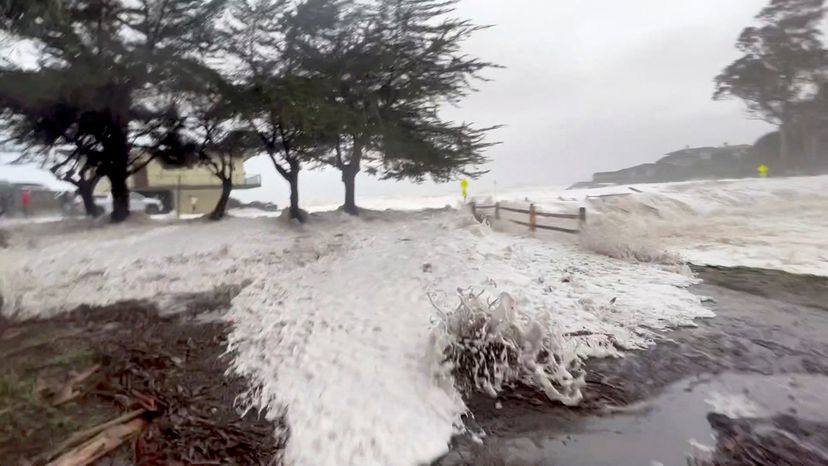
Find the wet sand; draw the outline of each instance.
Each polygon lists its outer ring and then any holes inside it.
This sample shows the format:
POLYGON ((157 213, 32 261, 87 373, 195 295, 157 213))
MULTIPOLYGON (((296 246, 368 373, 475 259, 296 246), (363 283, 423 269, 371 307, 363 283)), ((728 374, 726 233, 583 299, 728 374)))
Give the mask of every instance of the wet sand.
POLYGON ((788 464, 828 464, 828 403, 824 403, 828 380, 828 279, 759 269, 696 268, 705 283, 694 288, 694 293, 711 298, 707 302, 718 316, 700 321, 697 328, 685 328, 660 334, 655 345, 645 350, 632 352, 624 358, 589 361, 585 403, 574 409, 551 403, 536 395, 520 389, 497 401, 481 396, 468 401, 474 417, 466 421, 473 431, 484 432, 477 440, 469 436, 457 437, 450 453, 434 464, 445 465, 589 465, 788 464))

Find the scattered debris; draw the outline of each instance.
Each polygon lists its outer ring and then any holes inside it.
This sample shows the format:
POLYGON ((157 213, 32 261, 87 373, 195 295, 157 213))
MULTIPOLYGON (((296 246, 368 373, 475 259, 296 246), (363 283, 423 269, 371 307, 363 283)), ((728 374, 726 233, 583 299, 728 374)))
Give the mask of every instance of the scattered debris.
MULTIPOLYGON (((152 465, 165 464, 278 464, 286 439, 275 434, 284 427, 257 417, 253 412, 241 418, 234 404, 236 397, 246 387, 242 378, 225 375, 229 361, 225 354, 228 325, 222 322, 204 322, 194 318, 195 310, 176 316, 160 315, 152 305, 138 302, 127 302, 105 307, 82 307, 70 313, 49 319, 13 322, 0 318, 0 354, 10 356, 4 360, 4 374, 0 374, 0 455, 3 464, 62 465, 89 464, 104 456, 118 464, 152 465)), ((211 298, 226 300, 222 293, 211 293, 211 298)), ((202 303, 207 310, 219 307, 202 303)))
POLYGON ((0 334, 0 340, 4 341, 9 340, 18 336, 22 333, 22 329, 15 327, 11 327, 3 330, 0 334))
POLYGON ((146 413, 145 409, 139 409, 127 413, 114 419, 73 434, 52 451, 38 458, 38 460, 45 461, 50 461, 67 450, 74 447, 83 442, 88 440, 104 431, 113 427, 128 423, 133 420, 146 413))
POLYGON ((138 435, 147 427, 147 421, 141 418, 137 418, 122 424, 117 424, 109 427, 84 443, 67 452, 52 462, 48 463, 48 466, 78 466, 87 465, 100 458, 118 447, 128 439, 138 435))
POLYGON ((79 396, 81 391, 76 390, 76 387, 86 380, 100 368, 100 364, 97 364, 79 373, 77 373, 70 371, 68 380, 55 395, 52 401, 53 406, 57 406, 69 401, 79 396))
POLYGON ((807 421, 788 415, 780 415, 767 419, 754 419, 750 418, 732 419, 719 413, 710 413, 707 417, 708 421, 717 433, 717 441, 715 450, 709 454, 710 458, 695 458, 687 460, 689 466, 734 466, 747 464, 766 465, 792 465, 815 466, 828 464, 828 454, 824 449, 824 445, 828 444, 828 432, 826 424, 807 421))

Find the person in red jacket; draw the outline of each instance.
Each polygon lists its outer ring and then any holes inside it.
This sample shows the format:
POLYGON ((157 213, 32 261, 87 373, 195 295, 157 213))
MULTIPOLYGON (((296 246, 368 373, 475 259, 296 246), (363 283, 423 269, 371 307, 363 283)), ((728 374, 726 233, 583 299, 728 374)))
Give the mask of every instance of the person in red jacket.
POLYGON ((30 190, 26 189, 21 192, 21 204, 24 216, 29 218, 30 212, 31 194, 30 190))

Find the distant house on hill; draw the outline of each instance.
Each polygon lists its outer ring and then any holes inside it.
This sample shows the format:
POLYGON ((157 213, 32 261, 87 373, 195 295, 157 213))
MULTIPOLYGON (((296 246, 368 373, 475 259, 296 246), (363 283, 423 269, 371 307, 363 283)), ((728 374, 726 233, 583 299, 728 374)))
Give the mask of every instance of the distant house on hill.
POLYGON ((737 145, 733 146, 689 148, 670 153, 653 163, 647 163, 615 171, 594 173, 592 182, 580 183, 576 186, 583 187, 605 184, 618 184, 681 181, 696 179, 703 179, 752 176, 756 173, 754 164, 751 158, 751 145, 737 145))
MULTIPOLYGON (((161 200, 165 211, 176 211, 180 208, 180 213, 190 213, 203 214, 211 212, 217 203, 221 193, 221 182, 204 166, 182 167, 166 167, 162 162, 155 160, 128 179, 128 184, 131 190, 149 197, 153 197, 161 200)), ((243 165, 244 161, 240 159, 234 159, 233 189, 249 189, 262 186, 260 175, 246 176, 243 165)), ((101 194, 109 193, 110 189, 107 179, 103 179, 96 188, 96 193, 101 194)))

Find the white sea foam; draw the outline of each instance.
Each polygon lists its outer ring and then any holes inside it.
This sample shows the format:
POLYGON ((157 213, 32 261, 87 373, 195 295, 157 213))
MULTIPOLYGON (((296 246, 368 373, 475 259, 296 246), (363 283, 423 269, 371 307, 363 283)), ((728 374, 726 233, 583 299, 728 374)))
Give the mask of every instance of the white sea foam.
POLYGON ((250 377, 252 384, 247 400, 271 417, 285 415, 290 433, 285 460, 296 465, 408 465, 428 462, 445 451, 450 437, 461 428, 460 417, 467 409, 444 361, 446 345, 435 345, 434 334, 441 312, 458 307, 457 289, 473 289, 483 304, 509 294, 509 319, 520 331, 500 333, 501 337, 522 343, 543 341, 554 354, 564 356, 557 369, 547 364, 527 345, 516 376, 524 380, 535 371, 535 384, 553 397, 572 403, 577 399, 578 377, 575 358, 617 356, 625 348, 648 346, 652 329, 693 324, 694 318, 713 315, 686 288, 694 280, 661 265, 621 260, 591 253, 572 241, 549 241, 493 231, 461 211, 438 211, 366 213, 355 219, 340 213, 312 214, 307 225, 297 226, 266 218, 162 223, 148 220, 114 227, 84 228, 63 223, 54 235, 41 227, 21 241, 27 230, 13 230, 12 247, 0 251, 7 311, 22 316, 46 315, 70 309, 80 304, 107 304, 127 299, 148 299, 163 303, 177 294, 211 290, 219 285, 248 284, 234 300, 226 318, 235 323, 230 338, 235 370, 250 377))

